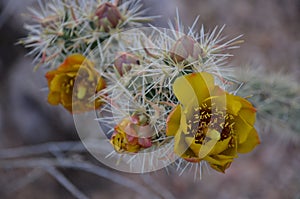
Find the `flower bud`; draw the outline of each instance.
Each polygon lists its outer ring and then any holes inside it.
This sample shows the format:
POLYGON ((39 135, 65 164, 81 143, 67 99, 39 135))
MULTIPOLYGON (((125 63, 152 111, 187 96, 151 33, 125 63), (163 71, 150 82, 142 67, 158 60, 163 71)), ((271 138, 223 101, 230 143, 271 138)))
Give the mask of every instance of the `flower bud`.
POLYGON ((197 59, 201 58, 201 56, 203 52, 202 48, 201 48, 199 43, 192 38, 192 37, 184 35, 180 38, 179 38, 171 49, 170 54, 172 60, 176 62, 191 61, 197 60, 197 59))
POLYGON ((136 153, 141 150, 152 146, 151 135, 152 137, 153 130, 150 126, 150 125, 146 123, 142 117, 142 115, 137 115, 137 114, 127 118, 123 119, 122 122, 117 125, 116 125, 114 133, 112 136, 110 141, 114 148, 117 152, 125 152, 136 153), (139 121, 141 117, 143 121, 139 121))
POLYGON ((96 9, 95 15, 97 18, 97 24, 101 29, 102 27, 105 32, 107 32, 114 27, 115 29, 122 19, 122 16, 117 6, 116 6, 111 3, 107 2, 102 4, 96 9))
POLYGON ((139 65, 140 63, 138 57, 132 54, 124 52, 125 53, 122 53, 115 59, 114 64, 115 67, 118 72, 119 72, 120 76, 122 76, 127 72, 131 70, 133 64, 134 65, 139 65))

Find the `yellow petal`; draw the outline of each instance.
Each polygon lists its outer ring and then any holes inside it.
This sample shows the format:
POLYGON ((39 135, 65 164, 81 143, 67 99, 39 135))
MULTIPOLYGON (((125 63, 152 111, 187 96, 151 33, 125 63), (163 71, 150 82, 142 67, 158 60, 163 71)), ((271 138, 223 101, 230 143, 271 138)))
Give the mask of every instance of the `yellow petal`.
POLYGON ((181 110, 181 106, 179 105, 177 105, 168 116, 166 123, 166 135, 169 136, 174 136, 178 130, 180 126, 181 110))
POLYGON ((251 132, 254 127, 252 126, 241 117, 239 117, 239 116, 235 118, 234 130, 237 136, 238 136, 238 140, 239 144, 240 144, 246 141, 247 138, 249 134, 249 132, 251 132))
MULTIPOLYGON (((184 111, 181 107, 181 111, 180 124, 180 129, 184 134, 188 134, 188 127, 189 129, 187 122, 188 122, 187 115, 187 114, 191 113, 189 111, 185 110, 184 111)), ((188 117, 189 119, 189 116, 188 117)))
POLYGON ((232 162, 230 162, 226 163, 226 164, 221 166, 219 165, 210 164, 210 166, 214 169, 219 172, 225 173, 225 170, 230 167, 230 166, 232 162))
POLYGON ((220 86, 215 86, 212 92, 212 96, 219 96, 226 95, 227 92, 219 87, 220 86))
POLYGON ((182 157, 186 157, 185 154, 185 153, 188 149, 188 147, 186 143, 185 142, 184 138, 184 134, 179 130, 176 134, 174 138, 174 151, 178 156, 182 157))
POLYGON ((217 141, 219 141, 221 137, 219 132, 213 129, 209 129, 206 136, 211 139, 217 141))
POLYGON ((51 90, 48 96, 48 102, 52 105, 58 105, 60 102, 60 93, 58 92, 51 92, 51 90))
POLYGON ((65 75, 69 77, 70 78, 76 77, 77 76, 77 72, 69 72, 65 73, 62 73, 65 75))
POLYGON ((256 110, 250 102, 245 99, 238 96, 233 96, 231 97, 235 99, 234 100, 239 102, 241 106, 238 115, 243 118, 249 124, 253 126, 255 122, 256 112, 256 110))
POLYGON ((106 83, 104 79, 100 76, 98 80, 98 82, 96 90, 98 92, 105 88, 106 87, 106 83))
POLYGON ((213 76, 208 73, 203 72, 201 73, 194 73, 187 75, 179 77, 176 79, 173 85, 173 90, 175 95, 180 102, 185 106, 192 103, 196 103, 197 102, 198 103, 193 106, 196 107, 200 105, 201 105, 203 100, 210 96, 212 91, 214 87, 214 80, 213 76), (197 99, 197 101, 194 100, 197 99))
POLYGON ((240 97, 229 94, 227 94, 226 97, 226 101, 228 113, 233 114, 231 115, 237 116, 242 107, 242 105, 239 100, 240 98, 240 97))
POLYGON ((227 101, 226 99, 226 95, 222 95, 218 96, 212 96, 204 100, 203 103, 204 103, 208 106, 211 107, 212 112, 213 111, 222 112, 225 114, 226 114, 226 105, 227 101))
POLYGON ((57 73, 57 71, 55 70, 54 70, 47 72, 45 75, 45 76, 48 82, 48 84, 49 86, 51 82, 54 77, 57 73))
POLYGON ((224 173, 225 173, 225 170, 230 167, 231 164, 233 160, 233 158, 228 156, 223 156, 217 155, 219 156, 216 156, 212 157, 208 156, 204 159, 210 164, 211 167, 217 171, 224 173))
POLYGON ((64 106, 72 106, 72 93, 66 94, 68 93, 62 92, 61 93, 61 104, 64 106))
POLYGON ((98 77, 96 76, 101 74, 98 72, 98 71, 91 67, 85 67, 89 69, 87 69, 88 75, 88 80, 90 81, 92 81, 96 78, 94 77, 98 77))
POLYGON ((230 162, 232 162, 234 158, 233 156, 219 155, 216 155, 212 156, 208 156, 204 158, 204 160, 211 164, 216 165, 223 166, 230 162))
POLYGON ((78 89, 77 98, 81 100, 85 97, 87 90, 87 88, 83 86, 78 86, 78 89))
POLYGON ((217 142, 214 148, 210 153, 211 154, 219 154, 225 150, 229 147, 229 143, 232 138, 230 137, 224 140, 220 141, 217 142))
POLYGON ((63 105, 65 109, 67 109, 71 114, 72 112, 72 105, 63 105))
POLYGON ((50 91, 61 92, 63 83, 67 83, 69 80, 69 79, 66 75, 62 74, 58 74, 60 75, 55 75, 50 84, 49 89, 50 91))
POLYGON ((253 126, 255 122, 256 118, 256 111, 253 107, 251 108, 242 108, 240 111, 239 116, 245 120, 248 124, 253 126))
POLYGON ((195 138, 193 137, 186 137, 185 139, 186 143, 198 157, 198 158, 202 159, 203 158, 209 154, 210 154, 213 149, 217 143, 220 137, 219 132, 218 132, 214 130, 210 130, 207 134, 207 137, 211 139, 210 140, 204 144, 199 144, 195 143, 195 138))
POLYGON ((246 140, 246 141, 241 144, 238 145, 238 153, 247 153, 251 151, 255 148, 255 146, 259 144, 260 142, 258 134, 254 128, 253 127, 252 131, 250 131, 246 140))
POLYGON ((237 142, 238 141, 234 140, 234 146, 232 147, 230 147, 222 152, 222 153, 219 154, 222 155, 229 156, 233 158, 234 158, 238 157, 237 146, 238 148, 237 143, 237 142))

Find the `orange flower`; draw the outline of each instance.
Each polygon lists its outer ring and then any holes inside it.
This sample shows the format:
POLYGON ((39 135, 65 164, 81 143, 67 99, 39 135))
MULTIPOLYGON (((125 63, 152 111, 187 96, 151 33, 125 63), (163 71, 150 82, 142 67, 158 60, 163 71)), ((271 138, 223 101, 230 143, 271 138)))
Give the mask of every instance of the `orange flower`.
POLYGON ((66 58, 62 64, 56 69, 48 72, 45 76, 47 78, 49 90, 48 101, 50 104, 55 105, 62 104, 66 109, 72 113, 78 113, 86 111, 92 110, 101 106, 102 102, 101 98, 94 99, 96 93, 105 88, 105 81, 95 69, 93 63, 88 60, 83 56, 79 54, 73 54, 66 58))

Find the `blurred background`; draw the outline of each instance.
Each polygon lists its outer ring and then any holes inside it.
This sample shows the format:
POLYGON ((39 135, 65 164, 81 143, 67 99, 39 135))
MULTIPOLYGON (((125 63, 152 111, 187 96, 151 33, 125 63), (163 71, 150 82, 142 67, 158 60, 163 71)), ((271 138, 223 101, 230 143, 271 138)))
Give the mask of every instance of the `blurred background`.
MULTIPOLYGON (((192 25, 195 18, 200 14, 199 25, 204 24, 206 30, 211 30, 216 26, 227 25, 224 34, 231 38, 242 34, 245 41, 239 49, 233 51, 234 57, 231 64, 240 67, 264 67, 268 71, 280 71, 291 75, 299 82, 300 74, 300 0, 247 0, 144 0, 144 7, 148 9, 148 14, 162 16, 152 23, 157 26, 167 27, 167 21, 175 17, 177 7, 184 26, 192 25)), ((47 100, 46 82, 43 70, 33 71, 32 57, 24 57, 28 51, 21 46, 15 44, 18 40, 26 35, 22 13, 27 12, 26 7, 31 5, 36 0, 0 0, 0 151, 8 148, 60 141, 75 141, 79 139, 74 126, 72 116, 62 108, 48 105, 47 100)), ((194 182, 193 173, 185 173, 182 177, 171 170, 169 174, 164 170, 145 175, 126 174, 113 171, 98 163, 86 153, 83 157, 114 173, 126 179, 130 179, 150 189, 146 195, 150 198, 218 198, 223 199, 236 198, 240 199, 257 198, 283 199, 281 198, 300 199, 300 142, 290 142, 283 140, 280 135, 265 130, 261 135, 262 144, 249 154, 240 156, 224 174, 220 174, 213 171, 208 172, 205 168, 201 181, 194 182)), ((44 172, 34 169, 4 169, 0 169, 0 198, 75 198, 69 192, 54 179, 50 172, 44 172)), ((90 198, 142 198, 141 194, 134 190, 100 177, 77 170, 62 169, 58 170, 90 198)))

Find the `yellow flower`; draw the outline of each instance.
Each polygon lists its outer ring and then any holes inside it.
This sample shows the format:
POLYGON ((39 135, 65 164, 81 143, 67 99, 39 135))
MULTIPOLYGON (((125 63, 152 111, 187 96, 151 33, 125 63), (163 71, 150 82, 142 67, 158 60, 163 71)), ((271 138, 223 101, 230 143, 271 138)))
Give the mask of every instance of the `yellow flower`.
POLYGON ((112 136, 110 141, 116 151, 120 153, 125 152, 136 153, 141 150, 152 146, 151 137, 153 132, 151 127, 143 121, 143 117, 140 117, 136 115, 132 116, 133 117, 123 119, 122 122, 115 127, 115 131, 113 135, 112 136))
POLYGON ((212 75, 203 72, 201 73, 195 73, 179 77, 174 81, 173 89, 176 96, 180 103, 169 115, 167 119, 167 127, 166 132, 167 136, 175 136, 174 151, 177 155, 191 162, 199 162, 203 160, 208 162, 212 168, 223 173, 229 167, 234 158, 236 158, 238 153, 247 153, 253 150, 260 141, 257 133, 254 127, 256 111, 252 104, 240 97, 229 94, 214 84, 214 79, 212 75))
POLYGON ((55 105, 62 104, 66 109, 72 113, 78 113, 86 111, 92 110, 101 106, 102 100, 99 98, 92 100, 95 94, 96 93, 105 88, 105 82, 103 79, 95 69, 93 64, 83 56, 79 54, 73 54, 66 58, 62 64, 56 69, 48 72, 45 76, 47 78, 49 90, 48 101, 50 104, 55 105), (76 85, 74 88, 75 78, 76 80, 76 85), (74 111, 72 107, 75 107, 74 111))

